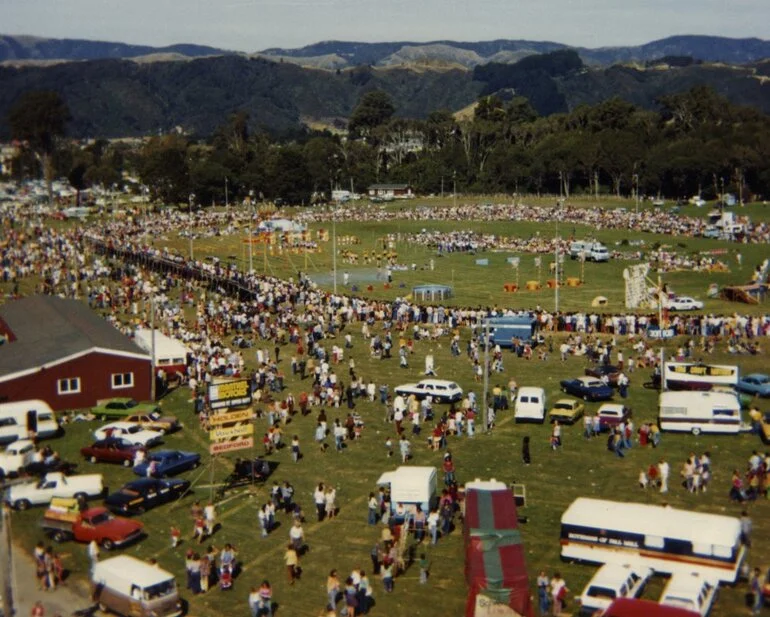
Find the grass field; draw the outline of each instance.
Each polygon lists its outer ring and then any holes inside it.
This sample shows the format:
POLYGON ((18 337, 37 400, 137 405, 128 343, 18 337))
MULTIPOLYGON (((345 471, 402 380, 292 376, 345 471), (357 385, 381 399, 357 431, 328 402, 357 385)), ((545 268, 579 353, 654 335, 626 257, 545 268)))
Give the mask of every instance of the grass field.
MULTIPOLYGON (((306 418, 296 417, 285 429, 286 438, 299 434, 305 457, 295 465, 287 448, 271 457, 279 464, 273 479, 291 481, 309 519, 305 527, 310 551, 303 559, 303 580, 293 587, 287 586, 282 558, 290 521, 279 514, 280 527, 266 539, 260 539, 256 511, 268 498, 269 486, 229 493, 218 506, 222 528, 211 541, 220 547, 227 541, 237 545, 243 570, 231 593, 214 589, 204 596, 183 595, 190 603, 190 615, 228 616, 246 614, 249 587, 267 577, 273 585, 280 616, 317 616, 325 601, 325 577, 335 567, 343 577, 358 565, 371 574, 369 552, 381 529, 366 525, 366 500, 380 474, 399 465, 397 458, 387 458, 384 439, 394 435, 393 425, 383 423, 383 410, 378 403, 356 402, 367 424, 363 438, 339 454, 313 446, 316 409, 306 418), (335 521, 315 523, 312 508, 312 490, 319 480, 337 486, 340 513, 335 521)), ((665 500, 675 507, 735 515, 741 510, 727 499, 732 469, 744 469, 750 453, 762 446, 756 436, 664 435, 659 450, 632 448, 622 460, 605 450, 605 439, 583 440, 579 426, 565 428, 563 449, 554 453, 548 447, 549 426, 514 425, 511 412, 502 413, 492 434, 449 439, 461 483, 477 478, 525 483, 529 501, 522 513, 530 520, 521 528, 532 582, 540 569, 562 572, 573 595, 578 595, 595 570, 592 566, 562 563, 559 556, 559 520, 565 508, 578 496, 656 503, 665 501, 661 494, 641 491, 636 483, 639 471, 664 456, 672 466, 672 481, 689 452, 710 451, 715 472, 708 492, 692 496, 674 482, 665 500), (533 464, 527 468, 519 462, 523 436, 531 435, 533 464)), ((474 266, 474 256, 456 254, 435 259, 436 270, 422 269, 433 255, 421 247, 398 244, 400 262, 418 264, 418 270, 395 274, 395 289, 384 290, 379 283, 368 296, 387 299, 408 293, 414 283, 455 282, 457 304, 553 308, 553 292, 504 294, 502 283, 515 280, 515 273, 505 263, 506 254, 488 254, 490 267, 474 266)), ((396 580, 395 594, 384 594, 381 582, 373 577, 376 605, 371 615, 439 617, 462 614, 466 594, 461 533, 459 529, 426 550, 432 562, 430 584, 419 586, 415 567, 396 580)), ((185 475, 196 482, 195 495, 143 515, 149 537, 124 552, 143 558, 154 558, 184 582, 184 551, 190 546, 191 524, 188 511, 195 497, 205 501, 211 493, 208 466, 185 475), (178 521, 186 539, 177 550, 170 547, 169 526, 178 521)), ((440 377, 456 379, 465 390, 481 391, 465 358, 451 359, 448 342, 417 342, 408 369, 399 369, 397 360, 374 360, 356 327, 352 354, 360 376, 391 386, 419 379, 426 353, 433 352, 440 377)), ((559 397, 559 380, 583 374, 585 359, 528 361, 505 355, 505 373, 490 377, 490 386, 506 384, 513 375, 521 386, 536 385, 546 388, 549 404, 559 397)), ((625 263, 586 264, 584 288, 562 289, 561 308, 582 311, 596 294, 610 298, 609 310, 622 310, 622 270, 625 263)), ((752 265, 767 255, 767 246, 742 246, 744 269, 727 274, 668 274, 663 278, 679 292, 703 298, 709 283, 736 284, 747 278, 752 265)), ((184 431, 166 437, 166 447, 208 452, 207 438, 194 415, 188 389, 174 391, 161 402, 165 412, 178 415, 185 423, 184 431)), ((770 566, 770 505, 764 500, 749 506, 755 526, 750 565, 770 566)), ((352 250, 364 250, 385 234, 420 230, 421 224, 392 223, 384 224, 339 224, 337 234, 356 234, 363 242, 352 250)), ((629 402, 637 424, 657 418, 657 392, 641 387, 648 374, 633 373, 629 402)), ((475 229, 507 235, 552 234, 554 230, 533 224, 431 223, 430 229, 475 229)), ((78 449, 90 441, 90 434, 100 423, 69 424, 65 437, 50 443, 65 459, 78 460, 78 449)), ((29 550, 43 536, 37 525, 42 513, 40 508, 12 516, 16 542, 29 550)), ((722 588, 712 616, 727 617, 749 613, 743 606, 745 584, 722 588)), ((196 239, 195 254, 243 257, 240 237, 196 239)), ((83 580, 87 571, 86 547, 71 543, 60 547, 75 580, 83 580)), ((740 364, 742 372, 767 371, 767 355, 735 358, 724 353, 724 344, 708 361, 740 364)), ((104 472, 107 485, 114 489, 136 476, 121 467, 81 463, 80 470, 104 472)), ((288 277, 305 268, 303 255, 270 258, 268 272, 288 277)), ((645 241, 687 245, 683 250, 704 250, 729 246, 717 241, 645 236, 645 241)), ((414 464, 440 466, 441 456, 413 438, 414 464)), ((330 242, 320 254, 310 255, 307 272, 328 272, 331 267, 330 242)), ((765 308, 706 300, 707 312, 761 311, 765 308)), ((214 483, 220 482, 229 471, 235 454, 213 460, 214 483)), ((521 281, 537 278, 532 256, 522 256, 521 281)), ((627 232, 607 231, 595 235, 609 245, 629 237, 627 232)), ((286 386, 295 396, 312 385, 289 375, 286 386)), ((170 237, 156 240, 157 246, 171 246, 186 254, 186 241, 170 237)), ((643 596, 655 600, 662 589, 663 579, 655 578, 643 596)), ((566 260, 566 276, 575 276, 580 264, 566 260)), ((266 420, 257 419, 256 438, 266 430, 266 420)), ((345 409, 327 411, 330 419, 345 416, 345 409)), ((255 354, 247 349, 247 366, 254 367, 255 354)), ((347 382, 346 364, 337 367, 338 374, 347 382)), ((290 357, 292 349, 287 346, 280 355, 290 357)), ((462 350, 471 332, 464 330, 462 350)), ((355 268, 339 263, 340 272, 355 268)), ((255 254, 258 272, 264 262, 255 254)), ((590 230, 576 229, 581 238, 590 230)), ((588 403, 589 414, 599 406, 588 403)), ((281 362, 288 375, 288 359, 281 362)), ((670 341, 670 350, 682 342, 670 341)))
MULTIPOLYGON (((373 298, 390 300, 410 294, 415 284, 436 283, 452 285, 455 292, 452 304, 463 306, 491 306, 534 309, 538 305, 550 311, 555 305, 554 292, 545 286, 554 254, 543 255, 539 273, 533 255, 512 252, 454 253, 437 256, 436 252, 416 244, 403 241, 395 243, 399 263, 408 266, 410 270, 394 272, 394 283, 390 290, 384 289, 383 281, 371 281, 372 291, 359 284, 359 293, 373 298), (520 289, 530 280, 541 281, 542 290, 508 293, 503 290, 504 283, 519 283, 520 289), (519 275, 506 260, 509 256, 520 256, 519 275), (489 258, 489 266, 475 265, 478 257, 489 258), (434 269, 429 268, 433 259, 434 269)), ((638 234, 617 230, 593 230, 585 227, 561 225, 562 237, 596 238, 612 249, 628 252, 637 250, 648 251, 657 243, 683 255, 704 251, 729 250, 728 254, 720 256, 729 268, 729 272, 668 272, 661 279, 678 293, 704 300, 706 313, 763 313, 767 308, 707 298, 707 290, 711 282, 721 286, 748 283, 753 267, 768 256, 767 245, 738 245, 722 241, 698 238, 681 238, 652 234, 638 234), (623 246, 620 242, 644 240, 645 246, 623 246), (740 270, 734 253, 740 247, 743 264, 740 270)), ((417 233, 422 229, 441 231, 468 230, 504 236, 529 237, 538 234, 548 239, 556 233, 555 226, 533 223, 425 221, 391 221, 383 223, 340 223, 336 225, 338 238, 355 235, 362 243, 343 247, 362 256, 364 251, 380 250, 383 235, 417 233)), ((584 278, 584 284, 577 288, 561 287, 559 301, 559 309, 569 311, 587 310, 593 298, 600 294, 608 298, 607 312, 624 311, 624 292, 623 269, 638 261, 612 260, 608 263, 581 263, 566 256, 562 268, 564 277, 584 278)), ((301 270, 310 275, 321 273, 328 276, 332 270, 332 241, 320 243, 320 253, 270 255, 265 245, 253 244, 252 261, 255 271, 287 278, 301 270)), ((196 257, 214 255, 226 261, 230 259, 247 268, 249 261, 243 235, 203 237, 194 241, 193 250, 196 257)), ((338 290, 342 290, 343 272, 347 270, 354 278, 358 270, 371 271, 376 266, 363 264, 359 257, 359 265, 349 265, 337 259, 338 290)), ((171 236, 155 241, 156 246, 167 246, 189 255, 189 241, 171 236)), ((328 228, 328 225, 314 225, 311 229, 328 228)), ((654 280, 658 275, 651 271, 654 280)))
MULTIPOLYGON (((192 615, 228 615, 244 612, 248 586, 269 577, 283 615, 317 615, 323 604, 325 576, 333 566, 345 574, 358 565, 368 570, 368 553, 380 530, 366 525, 366 498, 380 473, 398 465, 395 459, 386 457, 385 436, 393 434, 393 426, 383 423, 381 406, 360 401, 356 407, 368 423, 362 441, 351 444, 344 453, 322 452, 312 444, 315 414, 294 420, 285 429, 286 435, 299 434, 305 457, 294 465, 287 448, 272 456, 279 464, 274 479, 291 481, 308 516, 306 530, 311 550, 303 560, 304 578, 293 588, 285 584, 282 554, 288 531, 288 520, 280 515, 281 526, 268 539, 260 540, 255 509, 268 498, 268 487, 228 495, 219 508, 223 529, 212 539, 217 546, 230 541, 238 546, 244 570, 231 593, 212 590, 204 597, 189 597, 192 615), (321 524, 312 522, 312 489, 319 480, 338 486, 339 519, 321 524)), ((450 439, 450 447, 457 462, 459 481, 493 477, 506 482, 517 481, 526 484, 530 502, 522 513, 530 518, 522 532, 531 576, 541 569, 562 571, 571 590, 578 594, 595 568, 559 563, 559 517, 570 502, 579 495, 662 504, 663 495, 641 492, 636 483, 638 472, 663 455, 671 463, 673 477, 689 452, 711 451, 715 475, 708 493, 693 496, 676 485, 665 499, 675 507, 738 515, 740 508, 727 502, 731 469, 743 469, 752 450, 761 445, 755 436, 665 436, 659 450, 633 448, 622 461, 605 450, 605 439, 582 440, 580 426, 565 428, 563 451, 551 452, 548 446, 549 427, 515 425, 507 411, 491 435, 450 439), (519 464, 522 436, 531 434, 533 463, 529 468, 519 464)), ((398 580, 395 594, 385 595, 376 580, 374 615, 460 615, 464 599, 462 540, 459 531, 427 551, 433 563, 430 585, 419 586, 414 569, 398 580)), ((361 375, 392 386, 418 378, 426 352, 433 351, 440 376, 456 378, 464 388, 480 392, 480 384, 473 383, 469 364, 463 359, 450 359, 447 346, 418 342, 409 370, 398 369, 397 360, 370 360, 358 332, 353 353, 361 375)), ((193 498, 188 496, 177 505, 161 508, 142 516, 150 536, 125 552, 144 558, 154 557, 183 581, 183 555, 190 537, 175 551, 170 548, 168 529, 172 521, 179 521, 186 534, 192 530, 188 512, 193 498)), ((574 358, 563 364, 553 357, 544 363, 505 356, 505 374, 491 377, 491 383, 504 385, 512 374, 521 385, 544 385, 551 403, 558 395, 558 380, 582 373, 584 360, 574 358)), ((177 390, 163 400, 163 411, 177 414, 185 421, 185 430, 166 438, 166 446, 207 453, 206 435, 197 426, 187 390, 177 390)), ((755 524, 755 543, 749 562, 766 566, 770 561, 770 519, 766 500, 750 507, 755 524)), ((629 401, 638 423, 656 418, 656 392, 640 387, 647 375, 635 373, 629 401)), ((78 450, 98 423, 69 424, 66 437, 51 443, 67 459, 78 460, 78 450)), ((42 510, 14 514, 15 539, 29 549, 42 535, 36 526, 42 510)), ((713 616, 726 617, 739 614, 744 589, 722 589, 713 616)), ((129 469, 81 462, 82 471, 102 471, 112 489, 134 477, 129 469)), ((61 547, 76 577, 86 573, 85 547, 72 544, 61 547)), ((440 466, 440 456, 413 439, 414 464, 440 466)), ((203 468, 187 475, 198 480, 195 498, 208 499, 209 470, 203 468)), ((214 461, 215 480, 220 481, 230 471, 229 456, 214 461)), ((765 359, 754 357, 740 361, 744 371, 761 369, 765 359)), ((654 599, 663 584, 657 578, 644 595, 654 599)), ((309 385, 290 378, 287 387, 296 394, 309 385)), ((264 431, 265 420, 256 420, 257 437, 264 431)), ((728 362, 734 359, 716 355, 712 360, 728 362)))

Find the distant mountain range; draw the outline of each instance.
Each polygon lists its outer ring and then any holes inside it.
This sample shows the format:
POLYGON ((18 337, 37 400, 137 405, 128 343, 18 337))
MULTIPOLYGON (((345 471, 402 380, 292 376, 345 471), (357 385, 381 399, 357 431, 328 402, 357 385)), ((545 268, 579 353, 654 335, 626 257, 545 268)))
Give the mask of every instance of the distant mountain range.
MULTIPOLYGON (((575 49, 586 65, 608 66, 616 63, 645 62, 668 56, 687 56, 704 61, 743 64, 770 58, 770 42, 754 38, 736 39, 712 36, 683 35, 665 38, 642 45, 598 48, 571 47, 560 43, 505 39, 481 42, 436 41, 427 43, 409 42, 387 42, 375 43, 327 41, 293 49, 272 48, 257 52, 253 55, 291 62, 307 67, 333 70, 365 65, 382 67, 421 64, 434 67, 462 67, 469 69, 482 64, 515 62, 528 55, 539 54, 565 49, 575 49)), ((49 39, 30 36, 0 35, 0 62, 97 60, 102 59, 128 59, 149 56, 196 58, 214 55, 249 55, 201 45, 183 44, 160 47, 75 39, 49 39)))
POLYGON ((770 114, 770 60, 770 43, 753 39, 737 40, 708 37, 676 37, 634 48, 575 50, 556 43, 501 41, 478 43, 321 43, 298 50, 270 50, 250 56, 204 47, 183 45, 159 48, 81 41, 57 41, 19 37, 0 37, 0 57, 8 60, 0 66, 0 139, 8 138, 7 112, 20 95, 29 90, 43 89, 59 91, 73 115, 67 131, 74 137, 109 137, 144 136, 180 127, 189 134, 207 137, 234 111, 247 110, 251 125, 275 132, 293 131, 305 125, 343 127, 363 93, 381 88, 392 97, 398 117, 423 118, 441 107, 454 112, 467 108, 482 95, 497 93, 506 98, 524 95, 541 115, 570 111, 582 104, 595 104, 616 95, 643 108, 656 109, 658 98, 704 84, 737 104, 750 105, 770 114), (6 52, 13 47, 14 60, 6 52))

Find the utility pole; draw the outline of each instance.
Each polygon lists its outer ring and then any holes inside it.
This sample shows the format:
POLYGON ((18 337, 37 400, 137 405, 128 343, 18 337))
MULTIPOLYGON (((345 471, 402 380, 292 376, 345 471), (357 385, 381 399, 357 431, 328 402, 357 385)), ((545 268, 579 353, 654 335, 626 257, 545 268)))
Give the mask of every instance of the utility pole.
POLYGON ((226 209, 229 208, 229 197, 228 182, 228 178, 229 177, 225 176, 225 201, 226 209))
POLYGON ((453 171, 453 207, 455 207, 456 209, 457 203, 456 182, 456 171, 453 171))
POLYGON ((557 209, 556 220, 556 228, 555 251, 555 283, 554 287, 555 299, 555 312, 558 313, 559 309, 559 289, 560 285, 559 276, 559 268, 560 246, 558 228, 558 211, 557 209))
POLYGON ((483 419, 484 433, 488 432, 489 423, 488 422, 488 399, 489 377, 489 346, 490 342, 489 337, 489 319, 487 315, 484 321, 484 360, 483 383, 483 396, 482 400, 483 408, 483 419))
POLYGON ((154 292, 151 287, 150 292, 151 317, 150 315, 151 341, 151 395, 150 400, 154 402, 156 399, 156 366, 155 362, 156 354, 156 342, 155 319, 155 311, 154 292))
POLYGON ((337 249, 336 226, 336 205, 333 210, 332 222, 333 224, 332 241, 333 263, 333 291, 335 295, 337 292, 337 249))
POLYGON ((195 196, 192 192, 189 196, 188 207, 188 214, 189 224, 188 228, 189 236, 189 252, 190 260, 192 261, 194 257, 193 254, 193 250, 192 219, 192 207, 195 196))
POLYGON ((635 214, 638 215, 639 211, 639 178, 638 174, 634 174, 633 177, 634 181, 635 203, 635 214))
POLYGON ((3 575, 2 598, 2 606, 3 614, 10 617, 16 614, 16 608, 14 604, 14 577, 10 507, 3 503, 2 507, 2 546, 0 553, 2 553, 3 561, 2 571, 3 575))

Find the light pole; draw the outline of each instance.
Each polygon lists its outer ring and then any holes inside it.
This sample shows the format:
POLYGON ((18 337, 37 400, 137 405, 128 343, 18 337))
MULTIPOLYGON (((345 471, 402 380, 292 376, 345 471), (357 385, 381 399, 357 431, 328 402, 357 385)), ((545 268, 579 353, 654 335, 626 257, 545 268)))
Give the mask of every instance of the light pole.
POLYGON ((639 212, 639 176, 635 173, 633 176, 634 181, 635 201, 635 212, 637 216, 639 212))
POLYGON ((557 208, 555 220, 556 224, 555 256, 555 283, 554 287, 555 293, 554 299, 555 305, 555 313, 558 314, 559 308, 559 263, 560 253, 559 240, 558 223, 559 209, 557 208))
POLYGON ((225 181, 225 200, 226 210, 229 206, 229 199, 228 182, 228 178, 226 175, 224 179, 225 181))
MULTIPOLYGON (((247 231, 248 233, 248 241, 249 263, 249 273, 253 272, 253 239, 252 235, 251 228, 253 213, 250 213, 248 221, 247 231)), ((251 207, 253 207, 254 201, 254 190, 252 189, 249 193, 250 197, 251 207)))
POLYGON ((333 291, 336 296, 337 290, 337 259, 336 224, 336 206, 337 205, 333 206, 332 221, 333 226, 332 235, 333 268, 333 291))
POLYGON ((194 257, 193 253, 192 218, 192 208, 195 197, 195 193, 190 193, 188 203, 188 218, 189 250, 190 260, 192 261, 194 257))
POLYGON ((457 203, 456 182, 456 171, 453 171, 453 207, 456 208, 457 203))
POLYGON ((724 210, 725 201, 724 190, 724 178, 720 176, 720 211, 723 212, 724 210))

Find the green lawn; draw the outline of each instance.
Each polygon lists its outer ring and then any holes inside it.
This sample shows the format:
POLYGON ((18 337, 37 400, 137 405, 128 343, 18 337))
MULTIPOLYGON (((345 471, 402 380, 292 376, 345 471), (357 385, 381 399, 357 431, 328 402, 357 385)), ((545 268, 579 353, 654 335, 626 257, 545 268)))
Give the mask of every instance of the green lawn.
MULTIPOLYGON (((435 251, 404 240, 395 244, 399 263, 409 266, 409 271, 395 271, 393 288, 386 290, 382 281, 371 281, 372 291, 359 284, 359 293, 370 297, 389 300, 409 294, 415 284, 438 283, 453 285, 455 292, 454 304, 464 306, 491 306, 535 309, 538 305, 549 310, 555 306, 554 292, 545 286, 554 254, 543 255, 539 273, 533 255, 512 252, 454 253, 438 256, 435 251), (503 284, 518 282, 521 289, 530 280, 539 280, 543 286, 540 291, 504 292, 503 284), (510 256, 520 256, 519 275, 506 260, 510 256), (489 266, 476 266, 476 258, 488 258, 489 266), (429 269, 433 258, 434 270, 429 269)), ((634 234, 619 230, 595 230, 579 226, 561 225, 559 231, 564 237, 597 238, 611 249, 629 253, 636 250, 649 251, 656 243, 684 255, 702 251, 729 250, 728 254, 720 256, 731 271, 725 272, 670 272, 662 275, 662 280, 681 295, 689 295, 705 301, 705 311, 717 313, 764 313, 767 308, 707 298, 708 286, 713 283, 721 286, 747 283, 755 265, 767 257, 767 245, 739 245, 722 241, 698 238, 681 238, 652 234, 634 234), (739 270, 735 254, 736 247, 741 249, 743 264, 739 270), (645 246, 627 246, 621 243, 644 239, 645 246)), ((380 250, 382 237, 387 234, 415 234, 422 229, 442 231, 468 230, 505 236, 529 237, 538 233, 544 237, 552 237, 557 231, 555 226, 532 223, 428 221, 391 221, 384 223, 338 223, 337 236, 356 236, 362 243, 343 247, 359 254, 359 265, 349 265, 338 259, 338 290, 342 290, 343 272, 374 271, 375 265, 363 265, 361 258, 364 251, 380 250)), ((639 261, 612 260, 608 263, 581 263, 566 256, 563 265, 564 277, 584 278, 584 284, 575 288, 561 286, 559 302, 560 310, 586 310, 596 295, 607 296, 609 303, 606 311, 624 311, 624 290, 623 269, 639 261)), ((256 271, 287 278, 295 276, 300 269, 312 276, 319 273, 327 275, 332 271, 332 241, 320 243, 321 253, 298 254, 286 252, 270 255, 264 245, 253 245, 252 261, 256 271)), ((193 247, 196 258, 211 255, 233 260, 248 269, 248 253, 244 244, 244 236, 218 236, 196 239, 193 247)), ((189 241, 171 236, 155 241, 156 245, 173 248, 186 256, 189 252, 189 241)), ((312 226, 313 230, 327 228, 329 224, 312 226)), ((654 281, 658 274, 651 272, 650 276, 654 281)))
MULTIPOLYGON (((381 406, 359 401, 357 409, 368 422, 362 442, 354 443, 343 453, 323 452, 312 445, 315 412, 306 418, 297 417, 285 428, 286 435, 299 434, 305 457, 295 465, 286 448, 272 457, 279 464, 274 479, 291 481, 309 518, 306 528, 311 551, 303 560, 304 578, 293 588, 285 584, 282 553, 288 530, 287 518, 278 516, 282 526, 264 541, 259 535, 255 509, 268 498, 268 488, 229 494, 219 508, 223 528, 213 539, 218 546, 230 541, 238 546, 244 569, 231 594, 212 589, 205 597, 189 597, 192 614, 228 615, 246 610, 245 601, 249 586, 269 577, 282 615, 316 615, 323 606, 325 576, 332 567, 345 574, 358 565, 369 571, 369 551, 380 530, 366 525, 366 498, 380 473, 399 464, 385 455, 384 438, 393 433, 393 425, 383 424, 381 406), (314 522, 311 493, 319 480, 338 486, 339 519, 319 524, 314 522)), ((548 446, 549 426, 514 425, 509 412, 502 415, 493 434, 450 439, 461 483, 477 478, 523 482, 527 487, 529 502, 523 512, 530 520, 522 528, 530 574, 561 569, 572 591, 578 594, 596 568, 559 562, 559 519, 566 506, 579 495, 661 504, 661 494, 640 492, 636 482, 639 471, 663 455, 671 463, 673 477, 689 452, 711 451, 714 467, 714 479, 708 493, 694 496, 675 486, 666 498, 673 506, 736 515, 740 509, 727 501, 731 469, 743 468, 752 450, 760 445, 754 435, 718 436, 665 435, 659 450, 633 448, 622 461, 605 450, 605 439, 582 440, 580 426, 565 429, 563 450, 553 453, 548 446), (529 468, 519 464, 522 436, 531 434, 533 463, 529 468)), ((427 587, 419 586, 415 569, 398 579, 395 593, 387 596, 375 579, 376 615, 459 615, 464 601, 462 538, 458 531, 427 550, 432 560, 432 577, 427 587)), ((188 512, 192 496, 175 506, 166 506, 141 516, 149 533, 147 539, 125 551, 143 558, 153 557, 184 581, 183 556, 192 530, 188 512), (173 520, 181 524, 187 537, 179 549, 171 550, 168 529, 173 520)), ((399 370, 397 360, 371 360, 356 330, 354 355, 361 375, 392 386, 419 378, 425 354, 432 349, 440 376, 458 380, 463 387, 480 393, 480 384, 473 383, 469 364, 465 359, 451 360, 447 345, 418 342, 408 370, 399 370)), ((546 388, 550 403, 558 397, 558 380, 582 373, 585 360, 574 358, 564 364, 552 357, 544 363, 505 356, 505 375, 491 377, 490 383, 504 385, 512 374, 520 385, 540 385, 546 388)), ((178 414, 185 422, 185 430, 167 437, 167 446, 207 452, 206 435, 198 428, 186 390, 174 392, 162 402, 164 411, 178 414)), ((749 563, 767 566, 770 561, 770 519, 766 500, 751 507, 756 539, 749 563)), ((629 401, 637 422, 656 419, 656 392, 640 387, 647 375, 635 373, 629 401)), ((78 460, 78 448, 89 440, 89 433, 98 423, 68 425, 66 436, 51 443, 65 458, 78 460)), ((29 549, 42 535, 36 526, 42 510, 14 514, 16 540, 29 549)), ((740 611, 744 588, 723 588, 713 616, 731 617, 740 611)), ((113 488, 134 477, 129 469, 81 462, 82 471, 100 470, 113 488)), ((62 547, 76 578, 86 573, 85 547, 71 544, 62 547)), ((414 464, 439 466, 441 455, 424 448, 420 440, 413 440, 414 464)), ((205 467, 186 475, 197 482, 195 498, 209 498, 209 470, 205 467)), ((214 461, 215 480, 220 480, 229 472, 228 456, 214 461)), ((744 371, 762 369, 764 358, 740 358, 744 371)), ((656 578, 644 597, 655 598, 663 584, 656 578)), ((287 387, 296 394, 309 385, 290 378, 287 387)), ((257 420, 256 434, 261 435, 266 421, 257 420)), ((715 355, 713 361, 732 362, 734 358, 715 355)))
MULTIPOLYGON (((268 539, 260 539, 255 509, 268 498, 268 487, 229 493, 219 507, 222 528, 212 540, 219 546, 226 542, 237 544, 244 567, 232 593, 211 590, 205 597, 189 597, 191 615, 245 615, 248 588, 267 577, 273 584, 280 615, 318 615, 325 601, 325 576, 334 567, 344 576, 357 565, 370 572, 369 550, 381 531, 366 524, 366 499, 380 473, 398 466, 397 458, 387 458, 384 441, 394 428, 383 422, 380 404, 356 403, 367 424, 363 439, 341 453, 323 452, 312 444, 316 410, 306 418, 296 417, 285 429, 286 438, 299 434, 305 457, 295 465, 286 449, 272 456, 279 464, 274 479, 291 481, 308 516, 306 530, 311 551, 303 560, 304 578, 292 588, 286 584, 282 558, 290 521, 279 515, 281 526, 268 539), (319 480, 338 486, 339 519, 319 524, 313 522, 312 491, 319 480)), ((563 511, 578 495, 662 504, 662 495, 642 492, 637 485, 638 472, 663 455, 671 465, 674 477, 688 453, 710 450, 715 471, 709 492, 694 496, 675 485, 666 498, 674 507, 737 515, 741 509, 727 501, 731 470, 744 468, 751 451, 762 446, 755 436, 665 435, 659 450, 633 448, 622 461, 605 450, 605 439, 583 441, 580 427, 565 428, 563 450, 551 453, 548 446, 549 426, 515 426, 509 412, 502 414, 493 434, 449 440, 461 483, 477 478, 526 483, 529 503, 522 513, 530 519, 522 528, 530 575, 534 578, 540 569, 562 571, 573 594, 578 595, 596 568, 559 561, 559 521, 563 511), (519 461, 523 436, 531 435, 533 464, 525 468, 519 461)), ((501 286, 517 277, 506 261, 507 253, 488 253, 489 267, 475 266, 475 256, 456 254, 439 258, 426 249, 401 242, 397 247, 401 262, 418 264, 416 271, 396 272, 394 289, 384 290, 381 283, 362 295, 385 299, 406 295, 416 283, 454 283, 457 304, 553 308, 553 291, 504 293, 501 286), (436 270, 428 269, 433 256, 436 270)), ((373 579, 377 604, 372 615, 441 617, 462 614, 464 598, 462 535, 457 531, 427 550, 433 563, 430 584, 420 587, 414 568, 397 580, 395 594, 384 594, 379 580, 373 579)), ((426 352, 433 352, 440 377, 455 379, 465 388, 481 392, 467 360, 450 358, 448 342, 417 342, 409 370, 398 369, 398 360, 371 360, 358 328, 354 329, 353 353, 360 376, 393 386, 419 378, 426 352)), ((183 558, 192 530, 189 510, 193 496, 143 515, 149 537, 124 552, 144 558, 154 557, 184 582, 183 558), (170 549, 169 526, 176 521, 185 531, 185 541, 178 549, 170 549)), ((338 235, 355 234, 363 241, 352 250, 371 249, 383 234, 432 229, 473 229, 507 235, 554 234, 554 228, 527 223, 392 222, 381 224, 338 224, 338 235)), ((582 374, 586 361, 574 358, 563 364, 553 357, 544 362, 526 361, 505 355, 505 374, 491 376, 490 385, 506 384, 513 375, 521 386, 538 385, 545 388, 551 403, 559 396, 558 380, 582 374)), ((561 289, 561 309, 586 311, 592 297, 601 294, 610 299, 609 311, 623 311, 622 270, 627 262, 585 265, 585 286, 561 289)), ((709 283, 730 284, 745 282, 754 264, 767 255, 767 246, 742 246, 744 269, 738 272, 733 256, 726 258, 733 272, 722 274, 667 273, 663 278, 678 291, 704 299, 709 283)), ((167 437, 165 446, 207 453, 207 435, 199 429, 187 390, 172 392, 162 403, 165 412, 176 414, 185 422, 185 430, 167 437)), ((638 238, 679 247, 683 252, 737 247, 718 241, 605 231, 597 232, 577 227, 576 237, 593 235, 609 245, 638 238)), ((285 278, 301 269, 313 274, 331 271, 331 243, 324 243, 321 254, 298 255, 270 257, 266 271, 285 278)), ((750 506, 755 528, 750 565, 770 566, 770 519, 767 500, 750 506)), ((657 418, 657 392, 640 387, 649 375, 635 373, 629 401, 637 423, 657 418)), ((215 237, 195 240, 195 255, 235 256, 242 266, 245 253, 240 237, 215 237)), ((66 458, 74 461, 99 423, 68 425, 65 437, 50 443, 66 458)), ((37 525, 42 510, 13 514, 16 542, 29 549, 43 537, 37 525)), ((743 612, 745 585, 721 588, 713 617, 732 617, 743 612)), ((767 371, 766 356, 728 357, 723 346, 709 361, 740 364, 742 372, 767 371)), ((68 544, 60 547, 76 581, 84 579, 87 568, 84 545, 68 544)), ((82 471, 100 470, 112 489, 135 477, 129 469, 80 462, 82 471)), ((706 310, 714 313, 761 312, 767 309, 707 299, 706 310)), ((208 499, 210 492, 210 466, 185 474, 196 483, 195 498, 208 499)), ((413 438, 414 464, 440 466, 441 457, 413 438)), ((520 283, 538 278, 532 256, 522 254, 520 283)), ((213 461, 214 483, 226 477, 235 454, 213 461)), ((171 237, 155 242, 187 253, 187 241, 171 237)), ((295 396, 311 385, 288 376, 287 387, 295 396)), ((579 276, 580 263, 565 260, 565 276, 579 276)), ((644 594, 654 600, 663 588, 657 577, 644 594)), ((265 262, 255 246, 254 266, 261 272, 265 262)), ((266 427, 266 420, 256 420, 257 441, 266 427)), ((338 374, 347 382, 347 364, 338 366, 338 374)), ((353 273, 357 268, 338 263, 339 276, 346 269, 353 273)), ((33 281, 24 281, 22 292, 31 293, 33 281)), ((541 280, 548 278, 545 256, 541 280)), ((253 368, 254 353, 247 354, 247 363, 253 368)), ((470 333, 464 330, 462 349, 470 333)), ((292 355, 287 346, 281 356, 292 355)), ((670 341, 670 349, 682 342, 670 341)))

